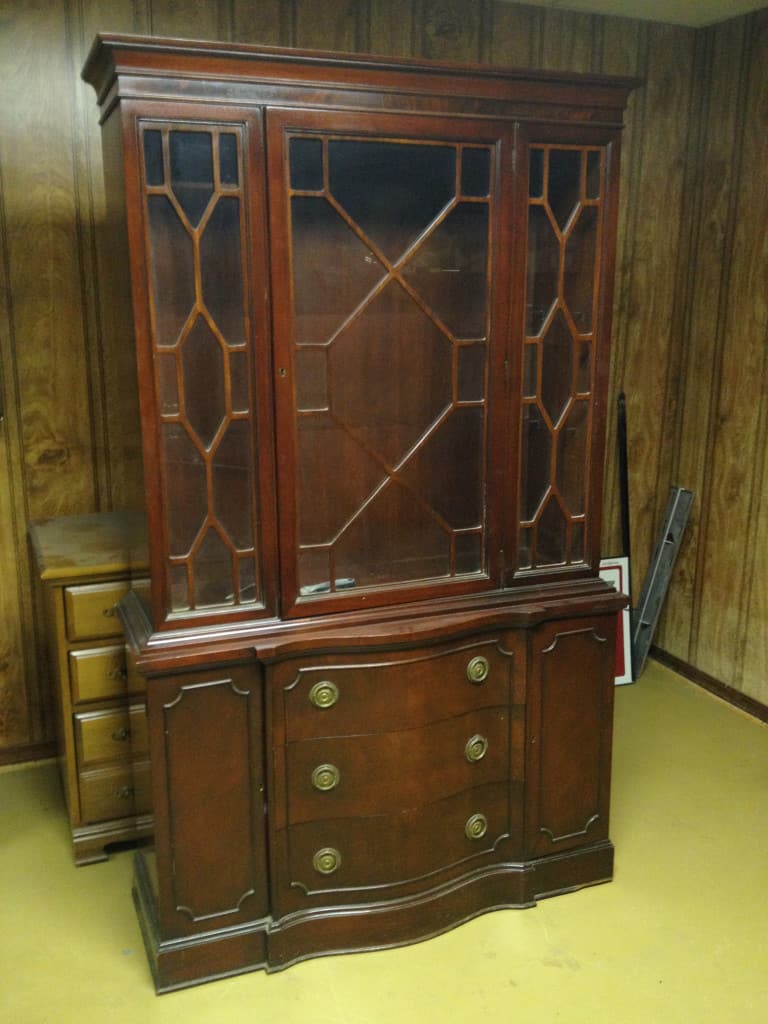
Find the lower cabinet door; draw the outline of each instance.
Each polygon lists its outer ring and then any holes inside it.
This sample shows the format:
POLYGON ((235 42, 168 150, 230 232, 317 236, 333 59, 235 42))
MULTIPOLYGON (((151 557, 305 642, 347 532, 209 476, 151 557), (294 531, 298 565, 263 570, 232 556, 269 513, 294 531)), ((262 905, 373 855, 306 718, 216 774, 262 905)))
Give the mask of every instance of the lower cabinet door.
POLYGON ((527 773, 526 844, 528 856, 548 855, 608 838, 616 621, 615 614, 591 619, 576 619, 547 623, 531 633, 531 665, 527 733, 527 773))
POLYGON ((159 882, 158 911, 163 935, 174 936, 241 924, 263 917, 267 912, 266 855, 263 768, 263 698, 260 671, 257 666, 228 666, 152 679, 147 687, 157 873, 159 882))

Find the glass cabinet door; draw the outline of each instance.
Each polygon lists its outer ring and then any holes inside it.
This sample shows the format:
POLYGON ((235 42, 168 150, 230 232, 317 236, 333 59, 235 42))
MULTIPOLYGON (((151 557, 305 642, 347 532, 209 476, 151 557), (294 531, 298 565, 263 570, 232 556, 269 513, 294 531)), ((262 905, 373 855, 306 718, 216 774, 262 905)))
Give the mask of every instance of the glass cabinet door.
POLYGON ((427 584, 462 585, 488 576, 487 445, 489 398, 495 143, 462 138, 406 138, 383 131, 375 136, 322 130, 316 115, 313 126, 269 136, 280 139, 284 221, 289 239, 288 310, 278 342, 282 370, 291 377, 284 427, 295 448, 295 479, 283 479, 280 514, 292 520, 290 535, 283 538, 296 566, 291 596, 306 600, 427 584))
POLYGON ((251 331, 246 297, 248 266, 246 247, 245 140, 242 125, 140 122, 140 156, 147 238, 150 332, 163 519, 161 523, 165 612, 176 617, 191 613, 215 614, 240 609, 253 610, 264 603, 257 537, 258 503, 253 414, 251 331))
POLYGON ((600 273, 600 252, 605 202, 606 149, 599 146, 534 145, 530 146, 526 294, 523 347, 518 569, 523 570, 564 568, 589 562, 591 553, 587 550, 590 522, 588 499, 591 468, 590 457, 594 407, 595 359, 600 273))

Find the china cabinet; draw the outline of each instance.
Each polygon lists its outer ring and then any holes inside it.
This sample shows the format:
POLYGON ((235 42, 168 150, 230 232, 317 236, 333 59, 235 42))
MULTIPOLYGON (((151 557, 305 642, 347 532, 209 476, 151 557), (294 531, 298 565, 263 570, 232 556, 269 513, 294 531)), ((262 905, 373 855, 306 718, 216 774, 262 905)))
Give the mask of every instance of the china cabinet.
POLYGON ((313 955, 399 944, 428 937, 489 909, 528 906, 539 898, 611 878, 613 853, 608 823, 616 613, 625 600, 597 577, 621 121, 632 81, 206 43, 103 35, 83 70, 101 106, 110 233, 115 247, 111 300, 137 353, 149 527, 151 603, 130 594, 121 605, 131 664, 146 677, 155 852, 138 856, 134 892, 150 961, 159 991, 254 968, 277 969, 313 955))

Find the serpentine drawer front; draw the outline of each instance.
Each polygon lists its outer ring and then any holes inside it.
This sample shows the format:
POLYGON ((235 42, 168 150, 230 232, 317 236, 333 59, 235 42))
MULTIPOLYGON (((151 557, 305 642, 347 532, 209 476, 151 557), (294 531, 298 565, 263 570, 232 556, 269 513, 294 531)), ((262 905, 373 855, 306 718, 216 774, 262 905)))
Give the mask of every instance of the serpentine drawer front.
POLYGON ((278 900, 288 910, 320 893, 336 892, 341 900, 370 898, 371 887, 390 895, 430 876, 443 879, 475 862, 479 865, 510 854, 519 841, 522 825, 523 715, 515 703, 512 653, 498 636, 370 657, 310 659, 282 664, 273 671, 274 733, 288 740, 274 750, 275 821, 287 868, 278 900))

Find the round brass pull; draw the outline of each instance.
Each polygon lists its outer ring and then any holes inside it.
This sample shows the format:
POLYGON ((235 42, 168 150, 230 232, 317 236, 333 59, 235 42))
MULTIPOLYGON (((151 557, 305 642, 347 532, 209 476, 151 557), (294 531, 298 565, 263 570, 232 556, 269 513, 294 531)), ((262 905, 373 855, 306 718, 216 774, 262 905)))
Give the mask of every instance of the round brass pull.
POLYGON ((465 755, 468 762, 473 763, 480 761, 485 757, 488 749, 488 742, 487 738, 479 734, 477 734, 469 738, 465 746, 465 755))
POLYGON ((465 825, 465 833, 468 839, 473 840, 477 840, 481 838, 486 834, 488 825, 487 818, 481 813, 471 815, 465 825))
POLYGON ((122 727, 121 729, 115 730, 112 734, 112 738, 114 741, 121 742, 127 740, 131 735, 131 731, 129 727, 122 727))
POLYGON ((332 764, 323 764, 318 766, 313 770, 311 778, 313 787, 320 792, 325 792, 333 790, 339 784, 340 778, 340 773, 338 768, 332 764))
POLYGON ((475 656, 469 661, 466 671, 469 681, 474 684, 480 684, 487 678, 490 666, 488 659, 483 656, 475 656))
POLYGON ((339 697, 339 690, 335 683, 327 680, 323 680, 314 684, 311 689, 309 695, 310 702, 317 708, 321 709, 326 709, 335 705, 339 697))
POLYGON ((313 857, 313 867, 319 873, 329 875, 337 871, 341 864, 341 855, 339 851, 334 848, 329 847, 318 850, 313 857))

